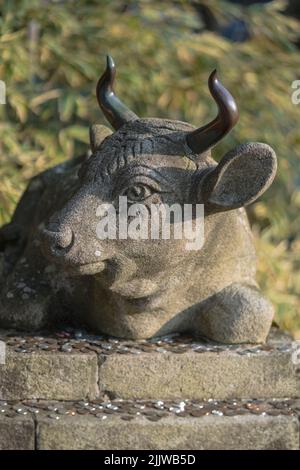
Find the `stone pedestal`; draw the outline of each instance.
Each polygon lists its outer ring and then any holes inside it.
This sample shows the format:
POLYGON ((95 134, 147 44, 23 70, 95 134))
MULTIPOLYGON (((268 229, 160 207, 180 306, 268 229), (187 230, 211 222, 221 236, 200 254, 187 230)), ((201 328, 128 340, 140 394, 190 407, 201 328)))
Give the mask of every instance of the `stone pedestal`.
POLYGON ((6 362, 0 366, 0 449, 249 449, 299 449, 299 431, 298 416, 300 412, 299 345, 284 334, 273 330, 266 345, 226 346, 197 342, 188 337, 168 337, 156 340, 133 342, 88 335, 77 332, 63 332, 33 336, 1 331, 0 338, 6 345, 6 362))

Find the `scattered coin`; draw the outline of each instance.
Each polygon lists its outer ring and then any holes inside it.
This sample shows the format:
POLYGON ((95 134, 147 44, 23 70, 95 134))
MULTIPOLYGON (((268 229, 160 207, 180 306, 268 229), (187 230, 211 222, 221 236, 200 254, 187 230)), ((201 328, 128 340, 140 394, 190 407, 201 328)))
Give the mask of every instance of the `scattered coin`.
POLYGON ((204 409, 195 409, 190 412, 190 415, 194 417, 200 417, 206 415, 207 411, 204 409))
POLYGON ((47 416, 52 419, 58 420, 61 418, 56 414, 52 413, 47 416))
POLYGON ((130 415, 123 415, 122 414, 121 419, 126 421, 130 421, 134 419, 134 416, 130 415))
POLYGON ((61 347, 61 351, 70 353, 71 352, 73 348, 72 347, 69 343, 65 343, 67 344, 63 344, 61 347))

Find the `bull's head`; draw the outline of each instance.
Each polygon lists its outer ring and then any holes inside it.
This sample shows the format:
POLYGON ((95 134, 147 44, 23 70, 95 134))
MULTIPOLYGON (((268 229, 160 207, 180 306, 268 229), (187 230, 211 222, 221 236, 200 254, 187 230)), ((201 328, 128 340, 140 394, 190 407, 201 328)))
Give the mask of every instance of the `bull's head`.
POLYGON ((193 273, 195 253, 186 250, 186 240, 99 240, 95 234, 100 215, 96 212, 100 204, 111 203, 117 207, 119 196, 127 196, 128 203, 139 202, 147 206, 160 203, 171 204, 203 203, 205 208, 206 239, 210 234, 218 219, 224 212, 244 206, 252 202, 267 189, 274 177, 276 169, 276 159, 273 150, 265 144, 253 143, 243 145, 226 154, 218 164, 211 158, 211 149, 231 130, 238 120, 238 110, 234 99, 219 81, 215 71, 209 76, 209 89, 218 107, 218 115, 212 122, 198 129, 184 122, 158 119, 140 119, 117 98, 114 92, 115 67, 112 58, 108 56, 106 70, 97 85, 97 98, 104 114, 116 131, 112 134, 105 126, 94 125, 91 129, 91 144, 92 154, 82 165, 79 172, 77 189, 59 213, 54 214, 44 232, 46 251, 55 261, 77 273, 95 275, 115 292, 128 297, 142 297, 151 295, 180 277, 173 275, 180 270, 193 273))

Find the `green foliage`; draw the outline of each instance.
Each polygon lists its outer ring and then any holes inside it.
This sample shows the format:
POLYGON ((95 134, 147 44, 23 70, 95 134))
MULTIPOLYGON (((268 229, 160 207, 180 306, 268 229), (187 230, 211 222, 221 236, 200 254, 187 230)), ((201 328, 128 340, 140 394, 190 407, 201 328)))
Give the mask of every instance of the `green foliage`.
POLYGON ((2 16, 0 20, 0 79, 5 81, 7 88, 7 105, 0 105, 0 225, 9 219, 16 203, 29 178, 45 168, 86 149, 88 142, 88 124, 96 121, 105 123, 95 99, 95 85, 104 68, 106 53, 112 54, 118 66, 117 93, 140 116, 166 117, 188 121, 198 126, 210 120, 216 111, 207 88, 207 76, 216 66, 224 83, 233 93, 239 104, 241 119, 234 131, 213 152, 217 159, 233 145, 250 140, 269 142, 278 153, 279 171, 274 185, 251 209, 251 217, 257 233, 256 239, 259 261, 259 283, 277 307, 277 321, 300 337, 300 278, 300 173, 299 169, 300 137, 298 130, 299 108, 291 103, 292 83, 300 69, 300 53, 294 44, 299 33, 299 22, 282 15, 283 2, 274 2, 267 6, 257 6, 244 10, 217 0, 203 0, 211 9, 222 24, 234 15, 246 17, 252 33, 252 39, 243 43, 232 43, 216 34, 205 30, 190 1, 126 0, 107 1, 67 0, 63 2, 28 0, 2 1, 2 16))

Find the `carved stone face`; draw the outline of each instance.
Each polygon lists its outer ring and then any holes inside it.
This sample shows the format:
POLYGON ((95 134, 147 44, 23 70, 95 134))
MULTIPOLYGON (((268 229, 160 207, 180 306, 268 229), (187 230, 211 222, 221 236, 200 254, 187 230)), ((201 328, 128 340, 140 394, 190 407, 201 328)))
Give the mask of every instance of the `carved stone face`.
MULTIPOLYGON (((133 204, 143 204, 149 213, 149 225, 151 221, 151 205, 167 204, 169 206, 179 204, 183 211, 183 204, 195 203, 194 177, 215 165, 208 152, 195 162, 192 155, 187 152, 184 135, 192 130, 192 126, 180 122, 155 119, 143 119, 125 125, 113 135, 106 138, 94 152, 82 165, 78 173, 78 188, 62 210, 53 215, 44 234, 46 239, 45 248, 46 254, 70 272, 81 275, 91 275, 103 273, 98 277, 113 290, 123 295, 143 296, 152 294, 159 289, 162 278, 185 265, 193 255, 186 248, 186 239, 177 240, 172 237, 168 240, 158 239, 135 240, 131 239, 101 240, 97 237, 97 225, 101 219, 98 208, 103 204, 112 204, 118 214, 120 196, 127 196, 128 208, 133 204)), ((118 217, 116 231, 119 234, 118 217)))

